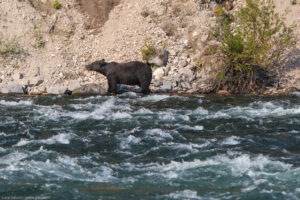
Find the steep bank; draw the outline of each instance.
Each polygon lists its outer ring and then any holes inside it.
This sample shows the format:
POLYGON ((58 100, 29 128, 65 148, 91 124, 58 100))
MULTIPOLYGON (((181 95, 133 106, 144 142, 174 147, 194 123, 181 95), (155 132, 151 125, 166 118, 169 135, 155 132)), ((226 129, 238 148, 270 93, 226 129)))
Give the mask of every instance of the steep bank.
MULTIPOLYGON (((7 44, 10 53, 0 57, 0 88, 12 81, 26 86, 30 82, 29 92, 57 92, 54 88, 71 89, 84 85, 95 83, 106 86, 106 79, 102 76, 85 70, 84 66, 92 61, 104 58, 108 61, 124 62, 134 60, 141 60, 141 50, 146 40, 156 47, 165 46, 170 53, 168 66, 154 70, 154 74, 152 88, 162 88, 171 90, 175 92, 210 92, 214 86, 211 80, 218 62, 207 54, 207 46, 212 45, 208 40, 208 29, 214 22, 213 11, 216 5, 208 1, 182 1, 178 0, 172 1, 166 0, 156 1, 152 0, 92 1, 80 1, 60 0, 61 8, 57 10, 52 7, 52 1, 14 0, 2 0, 0 4, 1 36, 2 43, 7 44)), ((293 60, 289 59, 277 75, 278 79, 278 88, 284 88, 295 87, 300 89, 299 70, 299 51, 295 50, 293 54, 293 60)), ((295 33, 300 37, 299 25, 300 18, 297 14, 300 10, 300 5, 292 5, 283 0, 276 0, 277 10, 281 12, 286 8, 292 9, 287 18, 288 23, 295 21, 298 25, 295 33)), ((234 7, 242 3, 239 1, 234 1, 234 7)), ((299 42, 296 47, 300 49, 299 42)))

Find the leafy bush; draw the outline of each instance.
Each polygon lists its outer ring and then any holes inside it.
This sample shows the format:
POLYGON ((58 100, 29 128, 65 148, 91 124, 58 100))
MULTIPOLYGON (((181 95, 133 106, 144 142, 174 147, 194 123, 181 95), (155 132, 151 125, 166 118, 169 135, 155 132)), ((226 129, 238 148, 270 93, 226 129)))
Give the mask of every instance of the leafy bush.
POLYGON ((261 75, 265 76, 265 69, 269 67, 275 67, 286 50, 294 44, 293 26, 286 26, 284 23, 284 18, 274 11, 275 6, 272 0, 246 0, 246 6, 242 8, 237 12, 235 17, 220 8, 216 9, 217 20, 217 24, 212 30, 212 35, 220 44, 216 53, 215 56, 219 56, 223 63, 217 74, 219 81, 219 89, 227 89, 233 92, 247 92, 256 91, 263 86, 264 79, 261 75))
POLYGON ((144 42, 144 46, 142 50, 141 48, 142 60, 146 62, 150 59, 148 58, 151 58, 155 53, 155 47, 150 44, 149 43, 147 40, 147 38, 144 42))
POLYGON ((56 9, 60 9, 61 8, 61 4, 56 0, 54 1, 53 2, 53 8, 56 9))

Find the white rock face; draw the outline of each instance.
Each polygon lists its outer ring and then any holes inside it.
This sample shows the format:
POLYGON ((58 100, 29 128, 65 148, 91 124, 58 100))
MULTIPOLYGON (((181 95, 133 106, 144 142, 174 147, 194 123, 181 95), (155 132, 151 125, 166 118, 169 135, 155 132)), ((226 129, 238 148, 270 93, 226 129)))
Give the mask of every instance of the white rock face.
POLYGON ((157 68, 153 73, 153 75, 154 79, 158 79, 158 80, 162 78, 164 76, 164 72, 163 68, 157 68))
POLYGON ((51 86, 48 90, 47 88, 47 93, 51 94, 55 94, 60 95, 65 93, 67 89, 67 87, 65 86, 53 85, 55 86, 51 86))
POLYGON ((73 91, 80 88, 81 87, 80 82, 79 80, 71 80, 68 85, 68 89, 72 91, 73 91))
POLYGON ((2 94, 24 94, 23 86, 19 84, 11 82, 9 83, 2 88, 1 91, 2 94))

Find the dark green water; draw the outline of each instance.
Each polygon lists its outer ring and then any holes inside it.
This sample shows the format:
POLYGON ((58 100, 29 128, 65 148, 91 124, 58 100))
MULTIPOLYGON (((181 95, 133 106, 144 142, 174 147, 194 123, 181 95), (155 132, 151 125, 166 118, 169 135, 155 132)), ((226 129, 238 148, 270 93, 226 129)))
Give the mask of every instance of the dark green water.
POLYGON ((192 96, 188 97, 157 95, 137 96, 132 92, 115 97, 91 97, 87 98, 46 96, 38 97, 26 97, 0 96, 0 199, 125 199, 235 199, 252 200, 279 199, 300 199, 300 93, 284 97, 238 96, 221 97, 217 96, 192 96))

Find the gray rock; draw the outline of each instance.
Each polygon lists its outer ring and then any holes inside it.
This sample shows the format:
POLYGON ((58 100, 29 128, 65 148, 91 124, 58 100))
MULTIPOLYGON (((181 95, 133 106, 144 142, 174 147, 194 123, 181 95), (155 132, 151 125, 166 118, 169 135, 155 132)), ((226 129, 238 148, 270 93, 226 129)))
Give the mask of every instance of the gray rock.
POLYGON ((189 80, 193 75, 193 73, 190 69, 186 68, 180 68, 178 72, 179 74, 188 78, 189 80))
POLYGON ((72 91, 73 91, 80 88, 81 87, 80 82, 79 80, 71 80, 68 85, 68 89, 72 91))
POLYGON ((189 82, 182 82, 181 85, 183 88, 183 89, 188 90, 192 88, 189 82))
POLYGON ((24 94, 24 89, 22 85, 17 83, 11 82, 10 82, 1 89, 1 93, 6 94, 24 94))
POLYGON ((186 66, 188 65, 186 64, 188 64, 186 60, 180 60, 178 64, 180 68, 182 68, 186 66))
POLYGON ((107 93, 107 89, 102 86, 103 85, 97 84, 87 84, 85 85, 80 87, 80 88, 73 91, 73 94, 81 94, 88 95, 86 94, 93 95, 105 95, 107 93))
POLYGON ((196 93, 198 91, 195 89, 191 89, 186 92, 188 93, 196 93))
POLYGON ((52 94, 60 95, 65 94, 66 90, 67 92, 67 87, 65 86, 54 85, 47 89, 47 93, 52 94))
POLYGON ((155 80, 153 83, 154 86, 157 87, 161 86, 162 84, 162 82, 158 80, 155 80))
POLYGON ((175 50, 171 49, 169 51, 169 55, 172 56, 176 56, 177 54, 177 52, 175 50))
POLYGON ((191 77, 190 77, 188 81, 191 83, 192 82, 196 80, 196 76, 194 75, 191 77))
POLYGON ((169 81, 164 81, 162 86, 161 89, 164 90, 171 91, 172 89, 172 82, 168 80, 169 81))
POLYGON ((0 82, 1 84, 3 80, 0 78, 0 82))
POLYGON ((14 81, 17 81, 24 78, 24 75, 21 73, 15 73, 12 77, 14 81))
POLYGON ((38 86, 44 82, 44 81, 41 77, 37 76, 36 77, 32 77, 29 81, 29 84, 32 86, 38 86))
POLYGON ((171 69, 171 67, 170 66, 166 66, 165 68, 164 66, 164 75, 167 76, 171 69))

